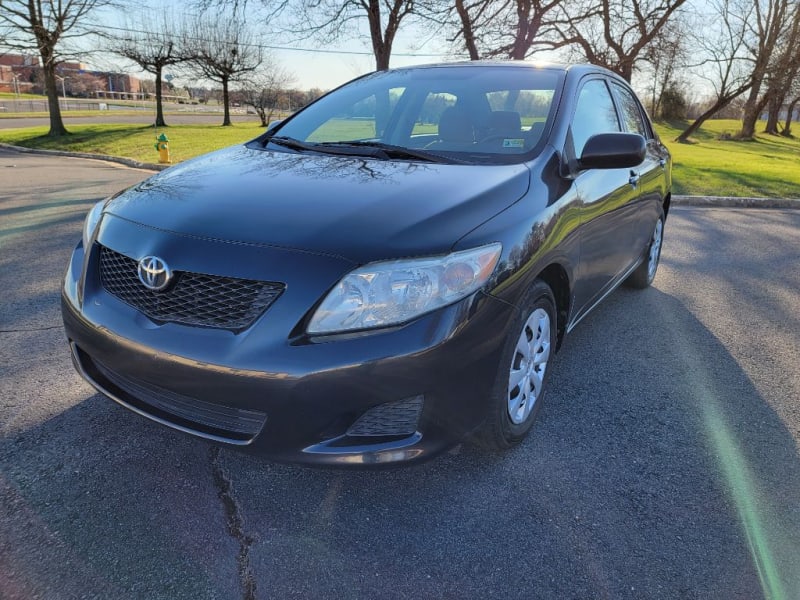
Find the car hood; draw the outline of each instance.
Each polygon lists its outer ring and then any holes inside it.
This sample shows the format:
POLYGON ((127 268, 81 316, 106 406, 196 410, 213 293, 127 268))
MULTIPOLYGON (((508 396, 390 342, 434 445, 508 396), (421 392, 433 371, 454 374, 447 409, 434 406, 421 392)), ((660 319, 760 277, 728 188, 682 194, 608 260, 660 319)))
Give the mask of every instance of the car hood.
POLYGON ((466 234, 522 197, 528 189, 530 176, 525 164, 477 166, 377 160, 368 158, 273 152, 239 146, 219 151, 170 168, 119 195, 106 206, 107 213, 151 227, 199 237, 281 247, 336 255, 357 263, 407 256, 445 253, 466 234))

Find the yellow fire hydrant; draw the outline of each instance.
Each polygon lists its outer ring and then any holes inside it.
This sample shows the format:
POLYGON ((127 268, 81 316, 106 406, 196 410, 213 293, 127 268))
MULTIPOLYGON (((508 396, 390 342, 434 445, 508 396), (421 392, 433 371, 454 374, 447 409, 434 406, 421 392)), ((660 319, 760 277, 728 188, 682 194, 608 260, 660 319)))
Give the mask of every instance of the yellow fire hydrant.
POLYGON ((154 146, 159 153, 159 163, 166 164, 170 164, 171 162, 169 148, 169 141, 166 135, 163 132, 157 139, 157 141, 154 146))

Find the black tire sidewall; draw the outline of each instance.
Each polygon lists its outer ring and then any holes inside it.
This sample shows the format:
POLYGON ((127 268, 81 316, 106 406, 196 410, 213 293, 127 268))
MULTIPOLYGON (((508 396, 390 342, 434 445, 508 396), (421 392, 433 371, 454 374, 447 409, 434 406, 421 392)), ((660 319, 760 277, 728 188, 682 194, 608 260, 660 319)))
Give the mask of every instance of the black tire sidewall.
POLYGON ((653 225, 645 251, 644 257, 642 261, 625 282, 628 287, 632 287, 638 289, 644 289, 650 286, 653 282, 657 274, 660 263, 660 258, 663 247, 665 220, 665 216, 662 210, 659 210, 658 219, 662 223, 661 242, 657 257, 656 268, 651 277, 649 271, 649 255, 652 247, 654 234, 657 221, 653 225))
POLYGON ((557 341, 557 328, 555 302, 553 294, 549 286, 538 279, 524 297, 510 327, 501 358, 492 394, 489 418, 485 428, 486 439, 493 447, 508 448, 518 443, 525 437, 535 421, 546 395, 557 341), (510 369, 516 346, 523 327, 532 313, 542 307, 550 317, 550 354, 543 381, 542 390, 527 418, 520 424, 513 423, 508 413, 508 381, 510 369))

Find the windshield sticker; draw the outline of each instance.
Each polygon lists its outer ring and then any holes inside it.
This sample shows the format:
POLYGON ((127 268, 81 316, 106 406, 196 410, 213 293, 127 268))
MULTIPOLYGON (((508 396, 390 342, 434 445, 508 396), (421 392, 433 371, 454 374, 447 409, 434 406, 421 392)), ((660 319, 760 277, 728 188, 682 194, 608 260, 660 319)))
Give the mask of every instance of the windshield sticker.
POLYGON ((503 140, 503 148, 524 148, 524 139, 514 138, 510 139, 508 138, 503 140))

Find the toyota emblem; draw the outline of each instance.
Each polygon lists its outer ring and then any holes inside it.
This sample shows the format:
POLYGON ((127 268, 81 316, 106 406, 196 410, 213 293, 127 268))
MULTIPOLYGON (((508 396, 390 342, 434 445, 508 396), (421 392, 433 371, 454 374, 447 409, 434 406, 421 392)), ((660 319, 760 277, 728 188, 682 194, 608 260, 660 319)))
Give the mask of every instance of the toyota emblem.
POLYGON ((165 261, 159 257, 153 256, 146 256, 139 261, 138 266, 138 278, 146 288, 155 291, 159 291, 165 289, 171 280, 172 273, 165 261))

